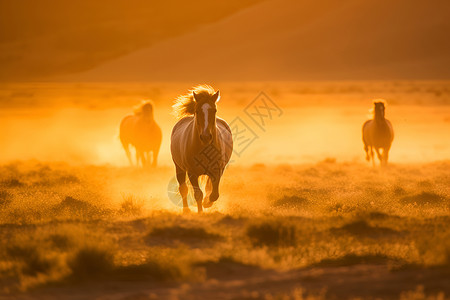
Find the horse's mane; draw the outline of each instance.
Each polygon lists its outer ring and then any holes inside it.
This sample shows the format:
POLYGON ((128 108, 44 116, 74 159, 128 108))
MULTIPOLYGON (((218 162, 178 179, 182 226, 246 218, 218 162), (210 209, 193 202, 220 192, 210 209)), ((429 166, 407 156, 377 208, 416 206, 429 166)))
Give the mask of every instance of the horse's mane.
POLYGON ((172 106, 173 110, 173 114, 179 119, 188 116, 193 115, 195 112, 196 104, 193 95, 194 91, 196 95, 203 96, 212 96, 215 92, 213 88, 208 85, 204 84, 196 86, 189 90, 186 94, 178 96, 175 101, 174 105, 172 106))
POLYGON ((143 116, 147 117, 148 116, 152 116, 152 113, 154 106, 153 102, 150 100, 143 100, 139 105, 135 106, 133 111, 135 116, 143 116))

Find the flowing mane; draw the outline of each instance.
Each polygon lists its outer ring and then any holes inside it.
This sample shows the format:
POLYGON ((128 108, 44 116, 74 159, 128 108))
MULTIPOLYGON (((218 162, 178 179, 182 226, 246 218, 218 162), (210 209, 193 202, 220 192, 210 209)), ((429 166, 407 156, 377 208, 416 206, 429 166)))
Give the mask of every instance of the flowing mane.
POLYGON ((186 94, 178 96, 175 101, 174 105, 172 106, 173 110, 173 113, 178 119, 195 114, 196 103, 193 96, 193 93, 200 96, 205 95, 210 96, 214 95, 215 91, 211 86, 204 84, 196 86, 189 90, 186 94))

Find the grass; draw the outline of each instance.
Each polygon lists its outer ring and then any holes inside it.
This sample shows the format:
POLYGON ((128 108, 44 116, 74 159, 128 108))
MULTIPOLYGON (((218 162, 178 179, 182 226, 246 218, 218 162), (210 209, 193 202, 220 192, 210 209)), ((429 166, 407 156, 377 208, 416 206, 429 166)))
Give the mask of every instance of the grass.
MULTIPOLYGON (((176 283, 211 282, 231 279, 248 280, 271 271, 288 272, 318 268, 335 269, 340 267, 379 266, 412 272, 443 272, 450 264, 450 218, 447 204, 450 192, 446 178, 450 164, 446 162, 414 166, 394 165, 382 172, 356 163, 325 162, 314 165, 237 167, 230 168, 221 188, 221 199, 201 216, 194 213, 185 215, 168 201, 164 192, 159 193, 156 185, 148 187, 146 183, 172 177, 172 170, 157 169, 150 173, 111 167, 73 167, 66 165, 20 163, 0 166, 0 280, 0 292, 28 291, 50 285, 76 286, 89 282, 136 282, 176 283), (4 184, 12 178, 20 178, 21 185, 4 184), (250 185, 243 185, 239 177, 244 173, 250 185), (48 178, 46 184, 37 178, 48 178), (266 177, 261 177, 262 168, 266 177)), ((259 292, 257 297, 269 299, 321 299, 322 293, 303 290, 288 289, 284 292, 259 292)), ((406 297, 419 292, 409 287, 402 295, 406 297)))
POLYGON ((278 220, 276 221, 266 221, 259 224, 252 224, 247 227, 246 233, 251 242, 255 246, 270 246, 281 247, 296 246, 297 242, 297 236, 296 227, 293 225, 287 225, 282 223, 282 222, 278 220))

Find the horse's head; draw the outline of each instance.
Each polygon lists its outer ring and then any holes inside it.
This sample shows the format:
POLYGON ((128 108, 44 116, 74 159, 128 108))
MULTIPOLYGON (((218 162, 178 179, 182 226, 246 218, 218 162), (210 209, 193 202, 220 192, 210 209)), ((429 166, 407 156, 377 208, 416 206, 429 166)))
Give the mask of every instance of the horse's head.
POLYGON ((375 118, 379 118, 384 119, 385 117, 385 102, 382 100, 377 100, 375 101, 374 102, 374 112, 375 118))
POLYGON ((216 114, 217 110, 216 103, 219 101, 220 97, 219 91, 213 94, 206 91, 202 91, 198 93, 193 92, 193 97, 195 101, 195 110, 194 117, 196 124, 197 132, 203 144, 209 144, 213 139, 216 129, 216 114))
POLYGON ((146 101, 142 106, 142 112, 144 116, 153 116, 153 106, 151 102, 150 101, 146 101))
POLYGON ((144 118, 145 119, 153 119, 153 105, 152 101, 148 100, 144 100, 146 101, 142 101, 140 105, 136 107, 135 106, 134 112, 135 114, 144 118))

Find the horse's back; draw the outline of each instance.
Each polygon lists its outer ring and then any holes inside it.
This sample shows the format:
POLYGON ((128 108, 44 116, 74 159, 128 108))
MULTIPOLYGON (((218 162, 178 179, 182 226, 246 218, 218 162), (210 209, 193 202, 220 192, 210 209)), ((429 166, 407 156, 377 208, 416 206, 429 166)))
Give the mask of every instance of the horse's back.
POLYGON ((119 137, 123 145, 124 144, 128 144, 133 142, 134 138, 134 129, 136 121, 136 117, 133 115, 126 115, 122 120, 120 124, 119 133, 119 137))
POLYGON ((162 130, 154 120, 147 120, 143 118, 139 115, 128 115, 123 118, 120 125, 120 131, 119 136, 122 144, 131 144, 140 150, 145 151, 149 151, 159 149, 162 139, 162 130))
POLYGON ((148 120, 144 118, 140 118, 136 124, 135 129, 135 140, 134 142, 136 147, 144 151, 150 151, 154 150, 159 149, 162 139, 162 133, 161 129, 157 123, 153 120, 148 120))

